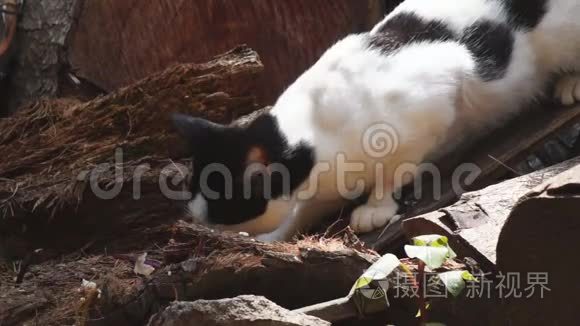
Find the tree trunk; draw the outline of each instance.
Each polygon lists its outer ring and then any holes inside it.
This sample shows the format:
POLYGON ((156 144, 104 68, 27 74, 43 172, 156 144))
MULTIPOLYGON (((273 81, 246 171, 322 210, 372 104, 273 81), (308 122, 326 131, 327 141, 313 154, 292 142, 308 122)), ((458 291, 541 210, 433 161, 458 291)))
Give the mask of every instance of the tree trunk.
POLYGON ((7 82, 0 90, 0 117, 13 111, 22 104, 28 101, 36 100, 43 96, 53 97, 57 95, 59 88, 59 75, 66 63, 62 55, 67 37, 73 21, 76 0, 36 0, 34 1, 25 1, 15 41, 15 53, 7 82))

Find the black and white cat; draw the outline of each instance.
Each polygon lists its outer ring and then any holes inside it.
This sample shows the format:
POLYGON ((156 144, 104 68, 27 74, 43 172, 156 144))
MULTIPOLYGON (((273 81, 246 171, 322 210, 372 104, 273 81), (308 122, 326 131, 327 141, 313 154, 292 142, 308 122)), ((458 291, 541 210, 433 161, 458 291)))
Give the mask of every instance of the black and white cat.
MULTIPOLYGON (((262 115, 246 127, 220 126, 204 120, 181 115, 174 115, 175 124, 192 146, 194 169, 191 185, 194 198, 189 204, 189 210, 196 221, 236 231, 245 231, 264 241, 286 240, 320 222, 321 218, 337 210, 348 200, 364 191, 370 194, 369 201, 352 212, 351 227, 357 232, 366 232, 385 226, 399 208, 391 195, 411 178, 396 178, 397 168, 404 164, 410 177, 429 154, 451 148, 464 138, 476 136, 497 126, 517 113, 545 90, 554 73, 567 72, 556 85, 555 96, 566 106, 580 99, 580 0, 407 0, 401 4, 369 33, 350 35, 333 46, 283 93, 270 113, 262 115), (377 130, 386 133, 386 151, 369 146, 367 137, 377 130)), ((381 145, 380 141, 370 139, 370 145, 381 145)))

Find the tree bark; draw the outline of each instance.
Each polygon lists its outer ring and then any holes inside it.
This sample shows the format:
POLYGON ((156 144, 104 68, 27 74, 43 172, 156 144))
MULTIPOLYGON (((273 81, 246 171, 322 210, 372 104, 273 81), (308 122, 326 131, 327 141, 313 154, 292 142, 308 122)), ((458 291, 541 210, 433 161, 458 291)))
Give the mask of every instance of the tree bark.
POLYGON ((23 243, 14 239, 24 239, 30 243, 13 254, 22 257, 27 250, 59 245, 59 234, 64 230, 75 229, 79 232, 60 239, 60 245, 69 249, 81 246, 94 236, 128 231, 130 226, 177 219, 181 216, 183 193, 176 194, 176 198, 168 198, 162 191, 163 181, 173 191, 182 190, 181 186, 173 187, 171 182, 184 180, 188 173, 187 161, 178 161, 185 154, 181 144, 168 121, 170 112, 182 112, 224 123, 257 109, 253 92, 256 80, 263 67, 256 53, 246 47, 240 47, 203 64, 184 64, 175 66, 107 96, 85 103, 64 100, 42 101, 0 122, 0 152, 4 155, 0 163, 0 235, 5 251, 10 251, 11 242, 23 243))
MULTIPOLYGON (((360 248, 354 248, 347 239, 307 239, 294 243, 266 244, 238 234, 215 232, 205 227, 179 222, 175 224, 138 230, 134 241, 140 242, 141 249, 126 255, 118 254, 87 256, 80 259, 64 258, 31 266, 22 284, 17 288, 7 282, 0 283, 0 321, 3 325, 20 324, 28 320, 43 325, 57 325, 86 322, 90 325, 117 325, 142 324, 163 306, 172 301, 191 301, 199 299, 216 299, 248 294, 261 295, 288 309, 292 309, 346 295, 355 281, 378 257, 376 253, 360 248), (140 278, 132 273, 135 257, 144 250, 148 252, 148 263, 157 268, 149 278, 140 278), (101 297, 98 301, 85 291, 78 291, 82 279, 93 280, 101 291, 101 297), (39 299, 21 300, 28 293, 38 293, 39 299), (49 304, 44 301, 52 298, 49 304), (39 303, 33 306, 30 301, 39 303)), ((7 273, 0 273, 3 280, 7 273)))
POLYGON ((37 1, 23 1, 22 18, 19 24, 15 42, 15 55, 7 84, 0 89, 0 116, 10 113, 24 103, 44 97, 55 97, 59 90, 59 80, 61 71, 66 65, 66 58, 63 57, 65 42, 73 22, 76 0, 37 0, 37 1))

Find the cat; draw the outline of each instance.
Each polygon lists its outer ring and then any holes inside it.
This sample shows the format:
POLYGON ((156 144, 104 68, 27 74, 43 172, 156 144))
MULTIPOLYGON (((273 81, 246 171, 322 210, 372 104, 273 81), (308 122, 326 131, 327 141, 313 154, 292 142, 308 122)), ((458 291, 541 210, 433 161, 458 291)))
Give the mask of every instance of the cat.
POLYGON ((347 202, 364 193, 369 195, 367 202, 353 211, 350 226, 356 233, 363 233, 384 227, 398 211, 398 204, 391 196, 414 177, 427 156, 454 149, 461 141, 489 132, 522 111, 529 103, 543 94, 555 74, 563 73, 555 85, 554 95, 564 106, 580 101, 580 2, 576 0, 405 0, 368 33, 349 35, 328 49, 317 62, 284 91, 270 112, 260 115, 246 126, 221 126, 202 119, 179 114, 173 116, 174 125, 188 141, 193 156, 192 197, 187 209, 196 221, 229 230, 248 233, 263 241, 284 241, 321 223, 321 219, 338 210, 347 202), (405 166, 405 177, 397 177, 399 166, 405 166))

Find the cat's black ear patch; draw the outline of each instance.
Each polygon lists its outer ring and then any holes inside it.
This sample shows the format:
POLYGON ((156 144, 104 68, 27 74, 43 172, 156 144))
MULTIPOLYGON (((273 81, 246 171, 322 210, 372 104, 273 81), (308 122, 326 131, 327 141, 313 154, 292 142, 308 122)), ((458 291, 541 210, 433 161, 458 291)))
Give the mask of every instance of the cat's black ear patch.
POLYGON ((196 147, 201 145, 205 142, 217 131, 224 128, 222 126, 201 118, 196 118, 183 114, 175 113, 171 115, 171 120, 176 130, 190 146, 196 147))
POLYGON ((260 146, 265 152, 271 163, 279 160, 282 154, 287 148, 287 143, 285 137, 281 134, 278 123, 275 117, 268 113, 265 113, 255 118, 248 126, 246 130, 249 140, 254 145, 260 146))
POLYGON ((277 121, 271 114, 266 113, 258 116, 248 125, 248 130, 250 130, 253 134, 257 134, 261 136, 271 135, 279 133, 277 121))

